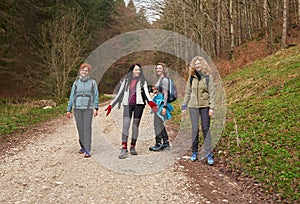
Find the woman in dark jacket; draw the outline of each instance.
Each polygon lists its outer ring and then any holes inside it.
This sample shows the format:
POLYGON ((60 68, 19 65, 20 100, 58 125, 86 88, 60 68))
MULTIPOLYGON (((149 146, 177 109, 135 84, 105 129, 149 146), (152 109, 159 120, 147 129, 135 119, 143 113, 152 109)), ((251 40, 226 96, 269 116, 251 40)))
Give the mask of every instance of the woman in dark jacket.
POLYGON ((132 116, 133 114, 132 134, 130 148, 130 155, 137 155, 135 148, 139 132, 139 128, 140 122, 146 102, 146 100, 154 112, 156 109, 156 104, 152 100, 149 93, 148 86, 147 82, 144 76, 141 65, 137 64, 130 65, 129 73, 125 77, 121 84, 120 88, 115 98, 111 102, 105 110, 108 116, 111 110, 118 102, 123 104, 124 109, 123 116, 122 144, 122 148, 118 159, 123 159, 128 156, 127 141, 128 141, 129 129, 132 116))

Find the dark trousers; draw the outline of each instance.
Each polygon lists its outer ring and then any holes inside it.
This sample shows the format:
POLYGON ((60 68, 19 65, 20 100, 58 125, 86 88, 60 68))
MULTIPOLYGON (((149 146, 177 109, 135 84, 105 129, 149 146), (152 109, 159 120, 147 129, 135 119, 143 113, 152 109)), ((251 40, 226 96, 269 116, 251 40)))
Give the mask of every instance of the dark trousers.
POLYGON ((122 142, 127 142, 129 133, 129 129, 131 121, 132 115, 133 115, 132 134, 132 140, 136 141, 139 133, 139 128, 140 122, 143 112, 145 105, 124 105, 123 120, 122 140, 122 142))
POLYGON ((205 108, 189 108, 191 122, 192 124, 192 151, 194 152, 198 152, 199 138, 199 118, 201 118, 201 122, 202 132, 204 140, 205 149, 207 154, 211 153, 211 140, 210 125, 209 108, 207 107, 205 108))
POLYGON ((162 144, 162 142, 164 143, 168 143, 168 135, 165 127, 164 122, 159 116, 156 115, 158 114, 154 114, 154 123, 155 137, 156 143, 158 143, 162 144))
POLYGON ((79 140, 80 146, 86 150, 91 151, 91 141, 92 127, 93 109, 74 109, 74 113, 77 129, 79 136, 79 140))

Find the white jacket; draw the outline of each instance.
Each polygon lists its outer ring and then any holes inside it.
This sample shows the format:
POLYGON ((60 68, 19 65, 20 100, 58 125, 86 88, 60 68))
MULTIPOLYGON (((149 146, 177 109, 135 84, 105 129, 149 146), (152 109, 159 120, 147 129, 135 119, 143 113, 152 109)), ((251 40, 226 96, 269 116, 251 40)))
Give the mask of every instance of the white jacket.
MULTIPOLYGON (((122 105, 129 105, 129 90, 130 85, 127 86, 127 89, 124 90, 124 93, 122 93, 124 88, 125 88, 125 85, 128 84, 128 79, 124 79, 121 84, 118 92, 116 96, 112 101, 110 104, 110 105, 114 106, 123 94, 122 105)), ((141 83, 140 78, 137 82, 136 87, 136 104, 145 104, 143 99, 142 92, 141 83)), ((145 100, 149 101, 152 101, 152 99, 149 93, 147 81, 145 81, 143 86, 145 95, 147 99, 145 100)))

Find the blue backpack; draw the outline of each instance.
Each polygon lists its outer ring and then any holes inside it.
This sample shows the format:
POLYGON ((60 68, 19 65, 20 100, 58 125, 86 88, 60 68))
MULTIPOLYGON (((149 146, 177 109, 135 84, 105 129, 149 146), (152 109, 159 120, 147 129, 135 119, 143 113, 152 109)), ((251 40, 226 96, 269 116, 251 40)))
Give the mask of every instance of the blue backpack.
MULTIPOLYGON (((166 78, 167 78, 169 83, 167 84, 169 85, 168 88, 168 97, 167 102, 170 103, 174 102, 178 97, 178 94, 177 89, 175 83, 172 79, 165 77, 166 78)), ((163 79, 161 79, 160 84, 159 86, 162 87, 161 84, 163 79)))

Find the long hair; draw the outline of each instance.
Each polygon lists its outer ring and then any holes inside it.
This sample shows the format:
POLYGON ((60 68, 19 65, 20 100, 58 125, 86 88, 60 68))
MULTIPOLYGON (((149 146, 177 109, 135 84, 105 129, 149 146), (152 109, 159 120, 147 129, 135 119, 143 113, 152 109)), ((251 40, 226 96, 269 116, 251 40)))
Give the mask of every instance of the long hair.
POLYGON ((196 61, 199 61, 201 65, 201 70, 203 74, 209 74, 210 72, 210 68, 208 64, 204 58, 199 56, 197 56, 193 58, 190 64, 189 69, 189 73, 191 76, 195 76, 196 75, 195 70, 196 72, 195 65, 196 61))
MULTIPOLYGON (((166 78, 169 74, 168 68, 166 64, 162 62, 159 62, 155 65, 154 70, 156 74, 156 67, 159 65, 161 65, 163 69, 163 73, 166 78)), ((159 77, 157 74, 155 75, 158 77, 159 77)))
POLYGON ((140 75, 138 79, 139 80, 141 81, 141 86, 143 86, 145 81, 146 81, 143 71, 142 66, 140 64, 136 63, 134 64, 132 64, 129 69, 127 74, 126 77, 128 80, 127 87, 125 88, 128 88, 128 85, 132 83, 131 82, 133 78, 133 70, 135 66, 138 66, 140 69, 140 75))

